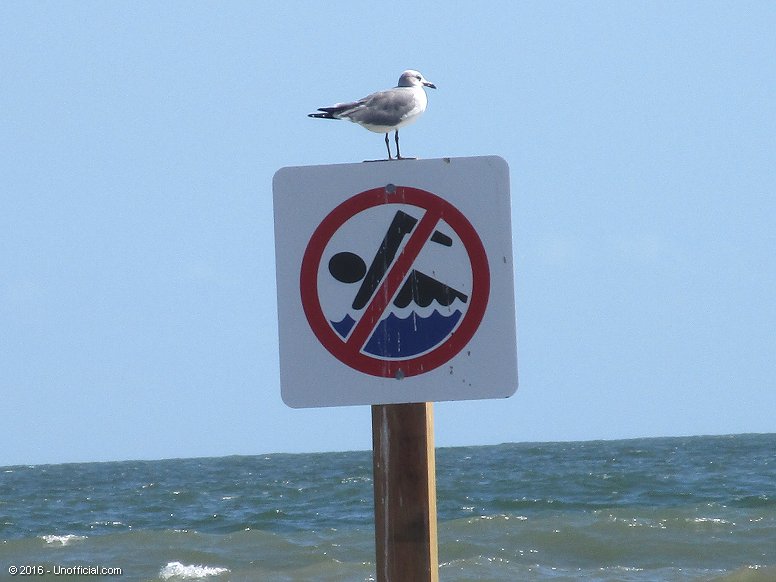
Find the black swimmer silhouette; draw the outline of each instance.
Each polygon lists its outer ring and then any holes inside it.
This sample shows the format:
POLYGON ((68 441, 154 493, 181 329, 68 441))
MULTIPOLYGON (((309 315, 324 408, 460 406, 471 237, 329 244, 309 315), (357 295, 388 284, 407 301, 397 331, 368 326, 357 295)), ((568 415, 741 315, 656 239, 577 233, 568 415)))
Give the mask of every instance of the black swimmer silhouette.
MULTIPOLYGON (((364 308, 376 290, 394 259, 404 237, 412 231, 418 220, 403 211, 397 211, 369 268, 361 257, 352 252, 340 252, 331 257, 329 264, 329 271, 336 280, 345 283, 362 282, 351 307, 356 310, 364 308)), ((394 305, 400 308, 406 307, 413 301, 422 307, 426 307, 436 300, 442 306, 450 306, 456 298, 466 303, 468 299, 467 295, 417 270, 412 270, 393 301, 394 305)), ((430 240, 444 246, 452 246, 452 238, 436 230, 430 240)))

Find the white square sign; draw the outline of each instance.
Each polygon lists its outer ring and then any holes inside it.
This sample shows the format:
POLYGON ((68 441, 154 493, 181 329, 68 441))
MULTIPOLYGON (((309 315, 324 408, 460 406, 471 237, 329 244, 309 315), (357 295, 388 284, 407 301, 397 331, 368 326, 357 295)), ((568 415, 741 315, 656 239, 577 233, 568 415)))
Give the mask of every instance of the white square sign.
POLYGON ((283 400, 292 408, 501 398, 511 396, 517 388, 517 367, 509 172, 507 164, 501 157, 487 156, 281 168, 273 178, 281 387, 283 400))

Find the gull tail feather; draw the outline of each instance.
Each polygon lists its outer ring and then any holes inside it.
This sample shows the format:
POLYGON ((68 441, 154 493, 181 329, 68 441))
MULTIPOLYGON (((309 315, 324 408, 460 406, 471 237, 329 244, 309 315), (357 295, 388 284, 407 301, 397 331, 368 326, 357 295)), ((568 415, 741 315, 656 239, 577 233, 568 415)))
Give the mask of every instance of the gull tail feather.
POLYGON ((348 103, 338 103, 331 106, 318 108, 317 112, 323 112, 308 114, 309 117, 329 119, 341 119, 343 115, 348 113, 357 108, 361 105, 361 102, 352 102, 348 103))
POLYGON ((314 118, 329 119, 336 119, 338 118, 328 112, 324 112, 326 113, 312 113, 308 114, 308 117, 314 118))

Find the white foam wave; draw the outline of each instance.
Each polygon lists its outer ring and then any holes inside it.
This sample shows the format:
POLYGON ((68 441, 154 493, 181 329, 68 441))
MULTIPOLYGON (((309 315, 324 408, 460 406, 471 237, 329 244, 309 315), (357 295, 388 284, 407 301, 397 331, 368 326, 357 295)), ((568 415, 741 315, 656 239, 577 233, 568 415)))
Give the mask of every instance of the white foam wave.
POLYGON ((203 565, 185 565, 179 562, 170 562, 160 570, 159 577, 164 580, 174 579, 187 580, 192 580, 205 578, 211 576, 217 576, 231 571, 227 568, 207 566, 203 565))
POLYGON ((69 545, 70 543, 87 539, 87 536, 82 536, 71 534, 65 535, 50 535, 38 536, 48 544, 60 544, 63 546, 69 545))
POLYGON ((442 315, 447 316, 458 310, 465 312, 468 307, 468 297, 466 304, 456 297, 449 306, 443 306, 434 299, 427 307, 422 307, 412 301, 407 307, 399 308, 391 304, 384 314, 387 318, 388 313, 392 313, 398 317, 404 319, 413 314, 423 318, 426 318, 432 315, 435 310, 442 315))

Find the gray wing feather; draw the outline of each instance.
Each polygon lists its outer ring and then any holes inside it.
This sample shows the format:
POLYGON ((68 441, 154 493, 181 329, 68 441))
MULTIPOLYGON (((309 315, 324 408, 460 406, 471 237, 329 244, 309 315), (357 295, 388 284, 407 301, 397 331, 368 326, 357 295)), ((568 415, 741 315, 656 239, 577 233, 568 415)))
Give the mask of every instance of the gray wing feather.
POLYGON ((333 119, 346 119, 360 124, 391 127, 400 123, 415 107, 415 99, 413 91, 402 88, 394 88, 394 89, 373 93, 357 101, 345 103, 338 103, 333 106, 318 108, 319 113, 309 114, 310 117, 333 119))
POLYGON ((372 94, 351 105, 355 105, 341 115, 359 123, 363 123, 371 125, 378 125, 391 126, 400 122, 414 107, 414 96, 412 92, 393 89, 372 94))

